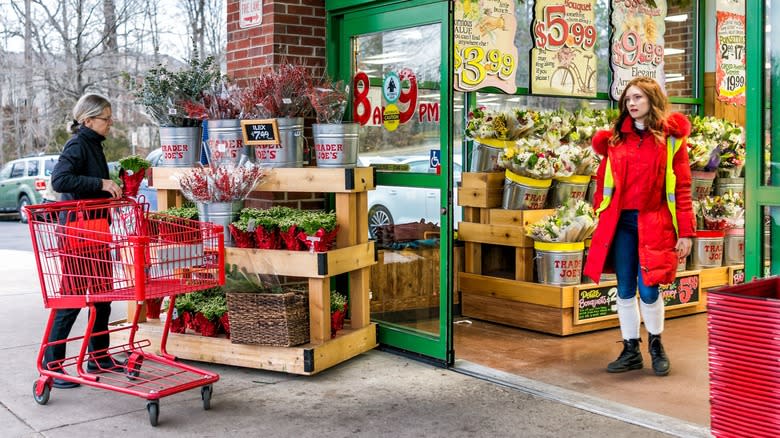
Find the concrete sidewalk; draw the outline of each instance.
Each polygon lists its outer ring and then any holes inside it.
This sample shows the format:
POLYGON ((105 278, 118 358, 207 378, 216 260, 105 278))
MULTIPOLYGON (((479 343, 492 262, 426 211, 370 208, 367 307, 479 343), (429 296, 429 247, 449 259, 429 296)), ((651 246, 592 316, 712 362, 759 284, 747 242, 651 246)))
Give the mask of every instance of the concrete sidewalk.
MULTIPOLYGON (((107 436, 170 437, 247 436, 302 437, 357 436, 374 437, 459 437, 474 436, 497 437, 653 437, 666 435, 576 407, 448 370, 436 368, 399 356, 375 350, 313 376, 300 376, 208 364, 197 365, 221 374, 221 380, 215 384, 211 410, 203 412, 199 391, 195 390, 161 399, 159 427, 150 427, 145 400, 87 387, 68 390, 53 389, 47 406, 38 405, 32 398, 32 386, 37 375, 34 364, 47 314, 42 305, 34 260, 32 252, 0 250, 0 279, 0 348, 3 360, 0 364, 0 384, 4 389, 0 394, 0 437, 98 437, 107 436)), ((87 312, 83 312, 73 332, 82 331, 87 312)), ((113 308, 117 317, 125 308, 117 303, 113 308)))

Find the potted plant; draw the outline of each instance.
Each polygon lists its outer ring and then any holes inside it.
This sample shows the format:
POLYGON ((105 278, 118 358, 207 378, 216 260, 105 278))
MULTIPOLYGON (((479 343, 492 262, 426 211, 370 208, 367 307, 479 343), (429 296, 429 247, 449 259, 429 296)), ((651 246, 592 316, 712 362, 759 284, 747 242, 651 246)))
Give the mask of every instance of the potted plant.
POLYGON ((231 343, 290 347, 309 342, 309 319, 308 294, 304 291, 282 288, 278 282, 265 277, 262 281, 257 275, 248 273, 245 268, 239 269, 236 265, 226 266, 226 282, 222 289, 226 292, 231 343))
POLYGON ((308 247, 301 241, 298 238, 300 231, 298 224, 298 217, 299 211, 287 208, 287 210, 279 211, 280 215, 278 219, 280 237, 285 248, 294 251, 306 249, 308 247))
POLYGON ((345 319, 347 311, 347 297, 335 290, 331 290, 330 297, 331 323, 331 338, 334 338, 339 330, 343 329, 345 319))
POLYGON ((202 336, 213 337, 218 334, 220 326, 220 320, 227 311, 227 304, 225 294, 220 287, 203 291, 195 292, 190 295, 193 302, 193 326, 202 336))
POLYGON ((118 160, 120 166, 119 177, 122 182, 124 195, 131 197, 136 197, 141 183, 145 176, 146 170, 151 167, 151 163, 144 158, 138 155, 132 155, 118 160))
POLYGON ((135 102, 144 107, 149 117, 160 126, 160 139, 162 151, 161 167, 190 167, 200 162, 201 124, 206 115, 205 108, 202 102, 202 93, 221 77, 219 66, 212 56, 200 59, 196 50, 192 59, 188 60, 185 68, 177 71, 170 70, 162 64, 148 70, 138 83, 125 74, 126 84, 136 98, 135 102))
POLYGON ((311 252, 325 252, 333 247, 338 229, 337 220, 335 212, 313 211, 303 211, 297 218, 296 222, 301 231, 298 234, 298 238, 311 252))
POLYGON ((343 81, 334 81, 326 75, 321 82, 313 86, 308 90, 307 95, 312 107, 315 111, 317 123, 312 125, 314 144, 314 150, 317 167, 356 167, 359 147, 358 138, 358 131, 359 125, 355 123, 342 123, 349 97, 350 85, 345 85, 343 81))
POLYGON ((298 65, 284 64, 277 69, 269 70, 253 81, 243 91, 241 96, 242 118, 276 118, 281 143, 277 145, 255 145, 255 162, 271 167, 302 167, 305 154, 303 142, 304 117, 312 111, 306 92, 311 89, 312 80, 306 68, 298 65))

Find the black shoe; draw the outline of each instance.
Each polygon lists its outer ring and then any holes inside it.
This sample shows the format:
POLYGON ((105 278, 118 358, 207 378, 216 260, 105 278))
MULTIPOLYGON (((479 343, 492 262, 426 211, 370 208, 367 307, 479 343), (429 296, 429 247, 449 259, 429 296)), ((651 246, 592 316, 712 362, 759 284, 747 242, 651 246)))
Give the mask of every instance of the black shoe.
POLYGON ((623 349, 618 358, 607 366, 607 371, 611 373, 619 373, 642 368, 643 366, 643 361, 639 347, 640 339, 630 339, 626 340, 623 340, 623 349))
POLYGON ((87 373, 117 372, 123 373, 125 369, 124 365, 116 362, 110 357, 106 357, 99 360, 97 362, 93 361, 88 361, 86 368, 87 373))
POLYGON ((79 383, 65 380, 57 378, 53 378, 53 387, 59 389, 70 389, 79 387, 80 385, 79 383))
POLYGON ((652 366, 655 374, 659 376, 665 376, 669 374, 670 368, 670 363, 661 342, 661 336, 650 334, 648 342, 649 346, 649 350, 652 360, 652 366))

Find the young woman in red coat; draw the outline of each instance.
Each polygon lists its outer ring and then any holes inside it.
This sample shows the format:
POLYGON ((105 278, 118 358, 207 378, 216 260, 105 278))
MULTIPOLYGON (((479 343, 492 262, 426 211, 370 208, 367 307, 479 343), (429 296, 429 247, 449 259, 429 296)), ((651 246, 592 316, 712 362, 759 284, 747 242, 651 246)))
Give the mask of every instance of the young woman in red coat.
POLYGON ((659 283, 671 283, 675 278, 678 259, 689 254, 696 229, 690 190, 691 178, 686 143, 674 154, 672 166, 676 181, 674 192, 677 225, 675 229, 666 195, 667 137, 682 139, 688 136, 691 127, 687 117, 678 113, 670 113, 668 100, 660 86, 651 78, 639 77, 628 83, 618 103, 620 114, 612 130, 599 131, 593 138, 593 149, 604 157, 597 173, 597 187, 594 203, 597 209, 603 206, 587 258, 584 274, 598 283, 604 270, 614 270, 617 276, 618 290, 617 307, 624 347, 618 358, 607 366, 607 372, 622 372, 642 368, 643 362, 639 348, 640 311, 649 335, 649 349, 655 374, 661 376, 669 374, 670 364, 660 340, 664 325, 664 304, 658 288, 659 283), (604 192, 607 157, 610 165, 614 189, 606 197, 604 192), (639 304, 635 298, 638 287, 640 297, 639 304))

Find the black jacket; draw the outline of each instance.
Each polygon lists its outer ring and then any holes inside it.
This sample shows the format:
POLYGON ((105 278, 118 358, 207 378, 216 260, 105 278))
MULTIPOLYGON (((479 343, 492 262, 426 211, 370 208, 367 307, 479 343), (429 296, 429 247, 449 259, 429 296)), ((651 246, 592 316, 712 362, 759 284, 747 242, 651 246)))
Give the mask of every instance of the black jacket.
POLYGON ((51 177, 51 183, 54 190, 62 194, 62 200, 109 198, 110 194, 102 190, 102 179, 109 179, 109 173, 106 159, 103 151, 102 142, 106 138, 86 126, 81 126, 78 132, 66 143, 57 163, 54 168, 51 177))

